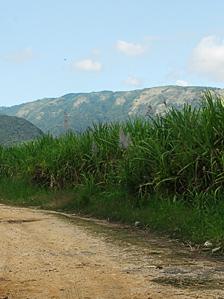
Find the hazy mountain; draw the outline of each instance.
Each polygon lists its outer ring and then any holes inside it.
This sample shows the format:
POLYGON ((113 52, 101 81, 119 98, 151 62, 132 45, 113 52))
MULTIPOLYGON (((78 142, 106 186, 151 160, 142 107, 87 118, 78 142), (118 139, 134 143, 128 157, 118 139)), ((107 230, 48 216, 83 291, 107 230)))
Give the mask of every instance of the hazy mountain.
POLYGON ((106 91, 86 93, 72 93, 56 98, 47 98, 11 107, 0 107, 0 113, 22 117, 30 121, 45 132, 49 131, 56 135, 61 133, 68 128, 78 131, 83 131, 94 122, 122 121, 131 117, 161 114, 165 113, 169 108, 173 106, 177 108, 181 108, 186 103, 196 106, 200 105, 201 97, 204 91, 208 89, 212 90, 218 94, 223 95, 224 89, 201 87, 162 86, 164 87, 157 87, 131 91, 124 91, 118 92, 106 91))
POLYGON ((4 115, 0 115, 0 144, 7 145, 11 145, 17 143, 27 141, 41 136, 42 134, 43 136, 43 132, 31 123, 28 121, 24 119, 16 117, 4 115))

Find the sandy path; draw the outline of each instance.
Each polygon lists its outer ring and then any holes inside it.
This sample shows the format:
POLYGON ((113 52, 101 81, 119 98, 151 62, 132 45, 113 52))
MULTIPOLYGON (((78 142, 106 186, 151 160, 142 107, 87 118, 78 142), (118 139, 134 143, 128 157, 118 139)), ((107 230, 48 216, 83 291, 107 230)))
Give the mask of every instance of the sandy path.
POLYGON ((189 254, 182 248, 177 249, 176 243, 154 237, 150 238, 137 235, 117 226, 108 227, 77 219, 70 220, 56 215, 30 209, 17 208, 0 205, 0 299, 46 299, 50 298, 99 299, 118 299, 197 298, 224 298, 224 261, 208 260, 189 254))

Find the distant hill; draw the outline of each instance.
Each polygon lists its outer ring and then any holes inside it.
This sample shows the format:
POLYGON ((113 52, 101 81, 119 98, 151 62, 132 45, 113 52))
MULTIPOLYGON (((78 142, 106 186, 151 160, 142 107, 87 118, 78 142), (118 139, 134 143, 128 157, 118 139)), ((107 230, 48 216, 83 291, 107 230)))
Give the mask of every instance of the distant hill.
POLYGON ((0 115, 0 144, 9 146, 14 144, 17 143, 26 141, 31 140, 40 136, 43 135, 43 132, 27 120, 17 117, 10 116, 4 115, 0 115))
POLYGON ((197 87, 165 86, 161 87, 148 88, 140 90, 112 92, 113 91, 106 91, 86 93, 72 93, 56 98, 47 98, 11 107, 0 107, 0 113, 22 117, 30 121, 45 132, 49 132, 57 135, 64 132, 67 127, 79 132, 84 130, 94 123, 102 122, 121 121, 125 120, 131 117, 141 116, 146 117, 150 115, 163 114, 171 107, 182 108, 185 102, 196 107, 200 105, 202 93, 209 89, 220 95, 224 95, 224 90, 219 88, 197 87))

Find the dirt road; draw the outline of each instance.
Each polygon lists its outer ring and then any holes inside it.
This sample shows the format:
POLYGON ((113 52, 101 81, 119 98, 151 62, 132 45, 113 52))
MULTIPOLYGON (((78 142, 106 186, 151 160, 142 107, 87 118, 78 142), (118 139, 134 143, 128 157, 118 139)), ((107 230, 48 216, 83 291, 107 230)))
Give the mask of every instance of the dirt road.
POLYGON ((0 299, 29 299, 71 298, 78 299, 119 299, 198 298, 214 298, 219 299, 224 298, 224 261, 210 260, 201 257, 174 242, 137 232, 132 232, 124 227, 102 223, 97 223, 77 218, 71 219, 57 215, 35 210, 11 207, 0 205, 0 299))

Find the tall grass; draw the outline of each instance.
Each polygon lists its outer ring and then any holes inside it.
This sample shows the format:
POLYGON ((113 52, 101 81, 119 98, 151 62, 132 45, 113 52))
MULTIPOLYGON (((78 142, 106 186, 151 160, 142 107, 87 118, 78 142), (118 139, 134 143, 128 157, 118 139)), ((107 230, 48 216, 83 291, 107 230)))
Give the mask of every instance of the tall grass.
POLYGON ((207 92, 204 96, 204 104, 201 109, 196 110, 187 105, 180 111, 173 109, 165 116, 150 121, 142 120, 129 121, 125 123, 105 124, 96 126, 80 135, 71 133, 57 138, 48 135, 36 141, 9 148, 0 148, 0 176, 24 178, 35 184, 51 188, 60 188, 71 187, 84 184, 89 180, 93 180, 95 184, 103 188, 108 185, 123 186, 127 191, 140 197, 147 197, 151 194, 156 193, 192 198, 193 194, 213 192, 216 197, 223 191, 224 179, 224 109, 221 99, 207 92))
MULTIPOLYGON (((193 207, 198 211, 195 219, 201 219, 198 215, 212 210, 209 217, 202 219, 212 219, 213 215, 217 215, 217 210, 214 210, 214 205, 223 206, 224 176, 224 107, 222 99, 208 92, 203 96, 203 103, 200 109, 195 109, 187 105, 181 110, 171 109, 165 116, 147 120, 138 119, 124 123, 114 123, 97 125, 81 134, 69 133, 56 139, 49 135, 34 141, 9 148, 0 146, 0 185, 4 186, 4 181, 25 182, 29 185, 55 191, 67 189, 79 191, 78 201, 72 205, 81 208, 88 205, 91 197, 95 198, 94 205, 100 204, 99 193, 105 200, 103 205, 112 206, 111 214, 116 215, 116 205, 122 207, 123 219, 125 207, 147 210, 153 200, 164 201, 159 206, 167 205, 170 211, 170 201, 176 208, 184 202, 187 209, 193 207)), ((162 219, 165 227, 166 222, 162 216, 157 219, 162 219)), ((101 214, 108 213, 102 207, 101 214)), ((0 196, 6 194, 6 189, 2 195, 0 189, 0 196)), ((156 216, 151 220, 155 223, 156 216)), ((219 233, 223 235, 220 228, 219 233)))

